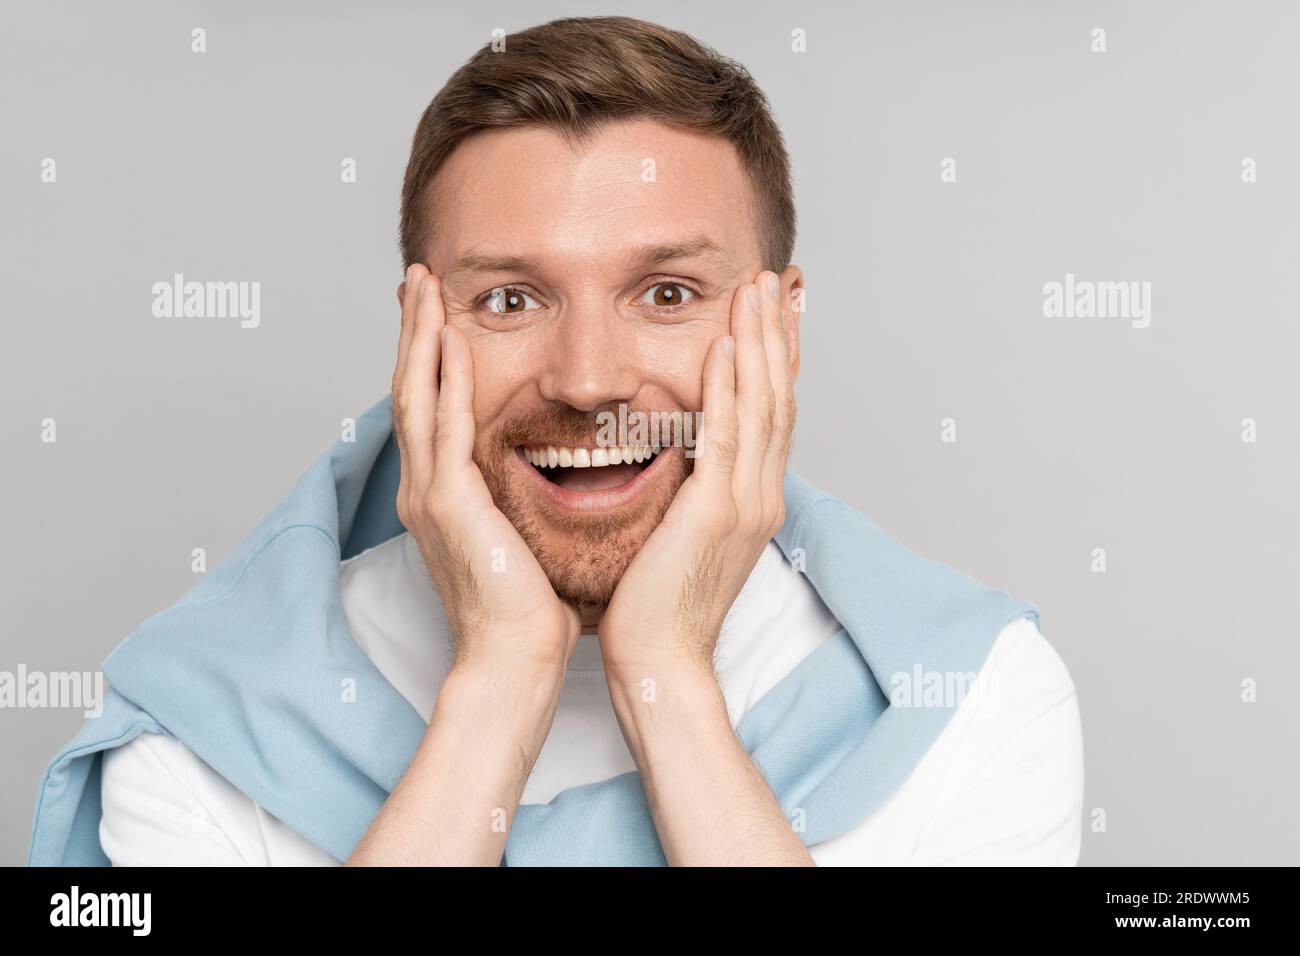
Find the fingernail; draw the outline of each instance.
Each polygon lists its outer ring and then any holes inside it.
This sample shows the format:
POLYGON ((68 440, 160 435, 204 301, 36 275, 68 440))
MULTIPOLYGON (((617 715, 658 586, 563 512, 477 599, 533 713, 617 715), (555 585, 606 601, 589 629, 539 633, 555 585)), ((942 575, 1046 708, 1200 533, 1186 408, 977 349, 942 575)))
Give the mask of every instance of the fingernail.
POLYGON ((728 360, 734 362, 735 352, 735 342, 733 337, 729 335, 724 337, 723 344, 724 352, 728 360))
POLYGON ((746 291, 745 297, 747 305, 755 313, 759 313, 761 308, 761 300, 759 291, 757 286, 751 285, 746 291))
POLYGON ((779 298, 780 288, 778 277, 773 273, 769 273, 764 280, 765 287, 769 295, 775 299, 779 298))

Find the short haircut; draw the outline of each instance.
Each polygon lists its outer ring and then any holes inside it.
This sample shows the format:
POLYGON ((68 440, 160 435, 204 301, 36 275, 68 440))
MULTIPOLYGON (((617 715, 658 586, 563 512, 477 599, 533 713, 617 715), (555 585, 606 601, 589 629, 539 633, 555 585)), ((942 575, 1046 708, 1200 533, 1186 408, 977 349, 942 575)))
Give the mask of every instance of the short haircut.
POLYGON ((505 51, 494 52, 490 41, 456 71, 426 109, 416 130, 402 190, 400 241, 405 266, 421 261, 432 228, 427 188, 458 144, 479 131, 534 126, 553 128, 575 143, 584 143, 607 122, 647 118, 692 131, 721 136, 735 146, 756 198, 763 267, 779 273, 790 263, 795 239, 796 221, 788 157, 782 134, 771 114, 766 97, 745 68, 678 31, 629 17, 563 18, 506 36, 505 51))

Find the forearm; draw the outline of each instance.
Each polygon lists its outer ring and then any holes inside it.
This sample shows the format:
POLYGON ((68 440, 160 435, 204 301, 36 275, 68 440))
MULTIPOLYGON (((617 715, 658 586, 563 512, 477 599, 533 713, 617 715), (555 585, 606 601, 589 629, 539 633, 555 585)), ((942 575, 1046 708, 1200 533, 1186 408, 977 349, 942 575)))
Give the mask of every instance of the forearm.
POLYGON ((815 865, 758 768, 733 730, 719 686, 711 673, 692 670, 655 679, 651 695, 641 680, 610 675, 610 695, 627 743, 640 771, 660 841, 670 865, 724 866, 815 865))
POLYGON ((498 865, 529 773, 549 732, 558 702, 562 674, 544 675, 481 669, 453 669, 442 685, 429 727, 407 770, 347 862, 351 865, 498 865))

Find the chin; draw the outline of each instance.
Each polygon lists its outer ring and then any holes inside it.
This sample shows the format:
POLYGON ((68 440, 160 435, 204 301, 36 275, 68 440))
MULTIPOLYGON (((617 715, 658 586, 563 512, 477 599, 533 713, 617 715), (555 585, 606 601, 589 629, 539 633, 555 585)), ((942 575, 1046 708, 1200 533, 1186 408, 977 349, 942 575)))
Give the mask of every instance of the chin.
POLYGON ((661 520, 692 467, 680 447, 657 449, 647 447, 599 448, 575 442, 525 441, 476 450, 475 458, 496 504, 517 529, 562 600, 577 607, 603 608, 608 604, 624 571, 661 520))

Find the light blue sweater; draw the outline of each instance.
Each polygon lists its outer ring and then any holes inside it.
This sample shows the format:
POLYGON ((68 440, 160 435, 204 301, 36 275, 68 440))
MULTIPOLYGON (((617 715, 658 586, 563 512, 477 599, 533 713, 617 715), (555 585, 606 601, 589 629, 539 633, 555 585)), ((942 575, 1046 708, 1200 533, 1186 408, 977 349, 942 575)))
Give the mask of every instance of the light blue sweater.
MULTIPOLYGON (((346 860, 404 771, 426 731, 426 724, 353 641, 340 603, 339 562, 404 531, 394 511, 400 459, 391 432, 391 403, 387 397, 358 419, 355 442, 337 442, 228 557, 174 606, 142 623, 102 664, 109 685, 102 710, 52 759, 41 784, 29 853, 31 865, 107 865, 99 840, 101 757, 142 733, 171 734, 259 805, 340 861, 346 860)), ((863 515, 790 473, 785 482, 787 521, 775 539, 788 559, 803 571, 843 629, 804 660, 745 714, 737 731, 807 846, 841 834, 873 812, 899 787, 951 718, 958 701, 926 706, 890 706, 895 676, 977 674, 1001 628, 1021 616, 1037 617, 1036 608, 903 548, 863 515)), ((637 772, 565 790, 546 805, 522 805, 510 829, 505 865, 661 865, 665 863, 637 772)))

